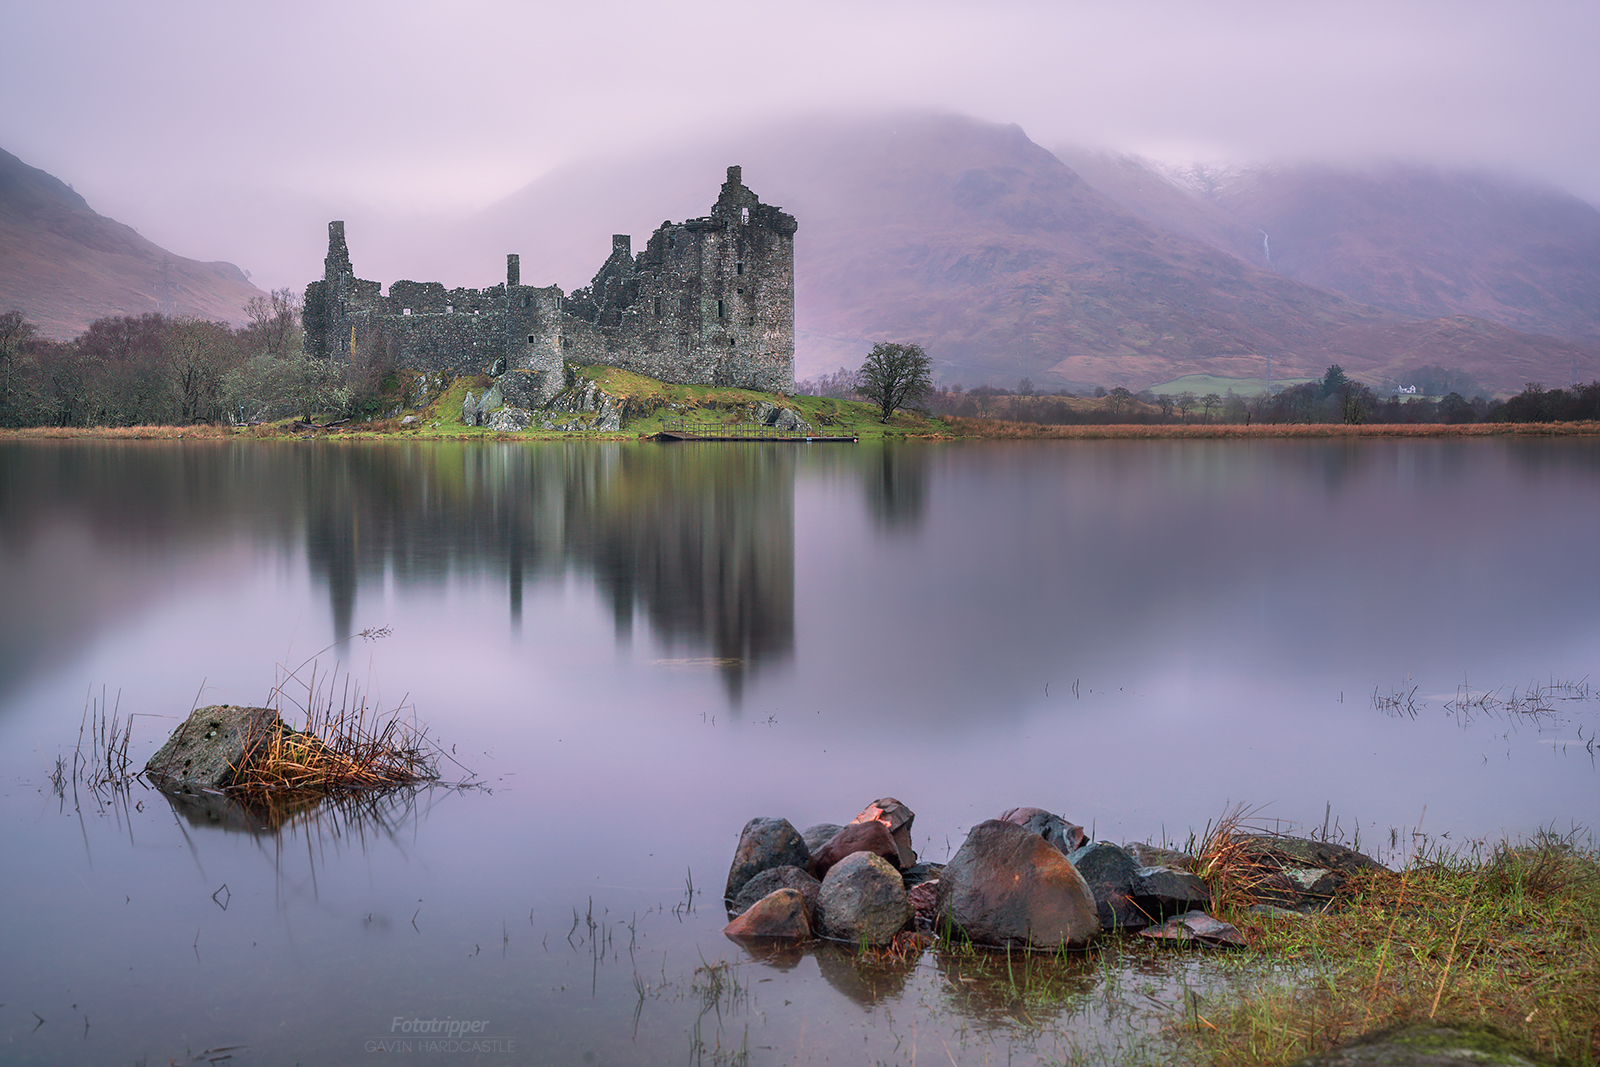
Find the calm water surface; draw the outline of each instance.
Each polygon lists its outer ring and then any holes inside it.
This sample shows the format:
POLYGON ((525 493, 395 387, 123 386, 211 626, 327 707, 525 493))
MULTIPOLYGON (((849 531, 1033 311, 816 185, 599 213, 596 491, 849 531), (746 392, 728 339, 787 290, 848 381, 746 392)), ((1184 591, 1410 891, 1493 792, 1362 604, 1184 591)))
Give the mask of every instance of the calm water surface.
POLYGON ((720 894, 739 828, 755 814, 843 823, 880 795, 912 806, 918 850, 942 861, 975 823, 1019 804, 1058 810, 1109 840, 1182 839, 1239 802, 1286 827, 1325 824, 1396 861, 1415 828, 1456 841, 1595 822, 1597 702, 1569 699, 1600 676, 1600 441, 1434 441, 997 444, 906 447, 83 442, 0 444, 0 824, 0 1060, 45 1063, 168 1062, 238 1045, 233 1062, 640 1064, 670 1062, 1049 1062, 1114 1035, 1097 992, 1109 981, 1143 983, 1149 1032, 1203 961, 1159 965, 1112 950, 1054 966, 1048 1007, 935 951, 896 965, 823 949, 760 958, 721 937, 720 894), (347 809, 306 812, 278 827, 179 809, 141 784, 107 797, 49 782, 57 757, 72 758, 86 709, 103 698, 134 722, 132 756, 142 764, 195 702, 259 703, 282 670, 316 655, 317 668, 423 720, 448 753, 445 787, 347 809), (477 1051, 402 1044, 397 1018, 481 1021, 477 1051), (1535 714, 1495 706, 1540 687, 1535 714))

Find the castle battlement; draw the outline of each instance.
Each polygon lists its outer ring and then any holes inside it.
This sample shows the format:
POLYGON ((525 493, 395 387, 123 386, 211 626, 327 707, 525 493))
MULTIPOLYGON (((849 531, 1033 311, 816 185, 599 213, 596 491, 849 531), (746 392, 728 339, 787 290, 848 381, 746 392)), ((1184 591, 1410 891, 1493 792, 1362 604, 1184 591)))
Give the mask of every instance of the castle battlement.
POLYGON ((541 400, 551 399, 564 386, 563 362, 617 366, 669 382, 787 391, 793 389, 794 323, 793 216, 764 203, 742 183, 741 167, 731 166, 710 215, 676 224, 664 222, 635 256, 630 234, 613 235, 611 253, 588 285, 567 295, 559 288, 521 285, 519 255, 508 254, 505 283, 482 289, 447 289, 438 282, 394 281, 383 296, 381 284, 355 277, 342 222, 331 222, 324 277, 306 287, 304 314, 306 353, 336 359, 382 344, 396 365, 422 370, 472 374, 495 367, 533 372, 541 400))

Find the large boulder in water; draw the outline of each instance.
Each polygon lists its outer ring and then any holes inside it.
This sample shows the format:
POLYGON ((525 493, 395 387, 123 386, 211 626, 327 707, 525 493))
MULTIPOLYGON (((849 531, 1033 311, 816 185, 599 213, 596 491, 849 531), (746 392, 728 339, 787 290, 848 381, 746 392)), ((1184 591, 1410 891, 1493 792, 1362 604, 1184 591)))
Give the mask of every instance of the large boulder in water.
POLYGON ((871 852, 855 852, 833 865, 822 882, 817 901, 817 927, 823 937, 876 946, 889 943, 911 918, 912 910, 900 874, 888 860, 871 852))
POLYGON ((195 709, 174 731, 147 763, 144 772, 159 789, 170 791, 222 790, 232 785, 250 747, 272 733, 288 730, 274 710, 266 708, 218 705, 195 709))
POLYGON ((1000 821, 1021 825, 1033 832, 1037 833, 1065 855, 1083 846, 1089 841, 1083 827, 1072 823, 1061 816, 1035 807, 1022 807, 1008 810, 999 817, 1000 821))
POLYGON ((732 901, 748 881, 761 871, 782 866, 807 867, 810 857, 802 837, 786 819, 757 817, 750 820, 743 828, 725 887, 725 901, 732 901))
POLYGON ((1087 883, 1061 851, 1024 826, 992 819, 972 828, 965 842, 946 866, 941 876, 937 918, 938 925, 957 928, 975 943, 997 945, 1020 944, 1044 948, 1083 947, 1101 930, 1094 897, 1087 883))
POLYGON ((877 820, 845 825, 811 857, 810 873, 819 878, 825 877, 830 868, 848 856, 858 852, 869 852, 882 857, 895 867, 899 862, 899 848, 885 825, 877 820))

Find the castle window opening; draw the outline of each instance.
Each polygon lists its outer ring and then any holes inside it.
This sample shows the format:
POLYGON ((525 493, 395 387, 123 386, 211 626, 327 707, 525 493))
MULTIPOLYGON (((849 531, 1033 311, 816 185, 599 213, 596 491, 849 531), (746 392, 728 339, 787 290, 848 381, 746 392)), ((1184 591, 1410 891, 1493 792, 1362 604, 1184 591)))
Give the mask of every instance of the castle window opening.
POLYGON ((525 308, 529 307, 530 299, 528 295, 524 294, 521 298, 521 307, 525 308))
POLYGON ((446 314, 453 314, 455 310, 453 305, 446 305, 446 314))
POLYGON ((741 225, 748 225, 749 221, 749 209, 747 207, 742 209, 741 214, 741 225))
POLYGON ((662 314, 662 301, 660 297, 656 297, 654 300, 654 315, 659 318, 662 314))
POLYGON ((741 261, 736 261, 736 275, 742 275, 744 272, 744 263, 741 261))
POLYGON ((408 307, 403 309, 402 315, 408 316, 412 314, 412 309, 408 307))
POLYGON ((719 299, 717 303, 717 316, 720 318, 724 316, 724 302, 719 299))
POLYGON ((536 344, 536 335, 528 335, 527 342, 530 344, 536 344))

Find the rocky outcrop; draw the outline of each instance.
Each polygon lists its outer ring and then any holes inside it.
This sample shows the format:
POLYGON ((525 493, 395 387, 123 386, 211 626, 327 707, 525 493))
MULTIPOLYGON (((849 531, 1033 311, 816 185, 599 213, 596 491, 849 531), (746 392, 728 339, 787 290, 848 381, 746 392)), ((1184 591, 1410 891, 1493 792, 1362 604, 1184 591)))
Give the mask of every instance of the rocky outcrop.
POLYGON ((894 866, 881 856, 866 852, 855 852, 832 866, 822 882, 817 899, 817 927, 822 936, 832 939, 875 946, 888 944, 913 916, 902 879, 894 866))
POLYGON ((1090 888, 1067 857, 1038 834, 1014 823, 990 820, 974 826, 960 848, 941 874, 935 927, 959 933, 977 944, 1082 948, 1101 930, 1095 900, 1090 888))
POLYGON ((917 862, 917 856, 911 842, 911 829, 916 815, 911 809, 896 798, 888 797, 874 801, 852 820, 853 825, 872 821, 879 822, 889 830, 899 852, 898 858, 887 856, 903 870, 914 866, 917 862))
POLYGON ((815 432, 811 425, 792 409, 778 406, 766 401, 759 401, 752 413, 752 420, 760 425, 786 432, 795 432, 810 435, 815 432))

